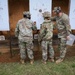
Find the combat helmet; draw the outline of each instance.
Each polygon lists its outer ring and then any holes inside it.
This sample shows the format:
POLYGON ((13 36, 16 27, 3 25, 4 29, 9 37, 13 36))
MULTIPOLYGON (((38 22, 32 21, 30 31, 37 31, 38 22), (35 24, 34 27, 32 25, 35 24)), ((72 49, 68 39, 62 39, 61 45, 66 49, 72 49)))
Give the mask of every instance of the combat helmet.
POLYGON ((58 13, 61 12, 61 7, 54 7, 53 13, 54 12, 58 13))
POLYGON ((30 12, 28 10, 27 12, 27 18, 30 18, 31 16, 30 12))
POLYGON ((42 13, 44 18, 47 17, 49 17, 50 18, 51 16, 50 12, 46 11, 47 12, 42 13))
POLYGON ((23 14, 26 18, 30 18, 31 16, 30 12, 28 11, 24 11, 23 14))

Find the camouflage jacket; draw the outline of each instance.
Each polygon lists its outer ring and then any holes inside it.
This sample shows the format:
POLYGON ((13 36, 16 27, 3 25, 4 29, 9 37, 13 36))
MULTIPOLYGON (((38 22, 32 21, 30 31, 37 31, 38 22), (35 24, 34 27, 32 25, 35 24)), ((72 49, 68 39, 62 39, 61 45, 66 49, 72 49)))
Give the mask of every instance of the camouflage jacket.
POLYGON ((56 17, 56 24, 57 22, 56 26, 58 30, 58 38, 66 38, 66 35, 67 37, 70 33, 71 29, 69 21, 69 19, 68 14, 67 16, 64 12, 61 17, 56 17))
POLYGON ((41 24, 40 33, 39 35, 41 40, 50 40, 52 38, 53 34, 53 22, 52 24, 51 20, 46 20, 41 24))
POLYGON ((19 40, 25 42, 32 41, 33 39, 32 29, 35 30, 36 30, 36 27, 33 23, 33 22, 28 19, 22 18, 24 19, 19 20, 16 26, 15 31, 15 36, 18 37, 19 40))

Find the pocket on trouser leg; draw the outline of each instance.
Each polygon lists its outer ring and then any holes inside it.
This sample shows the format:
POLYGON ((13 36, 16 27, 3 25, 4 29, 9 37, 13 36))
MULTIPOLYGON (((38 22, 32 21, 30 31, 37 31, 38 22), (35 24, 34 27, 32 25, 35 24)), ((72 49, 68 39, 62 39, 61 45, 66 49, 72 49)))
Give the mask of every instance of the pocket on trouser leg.
POLYGON ((62 49, 64 50, 60 50, 60 58, 64 58, 66 54, 66 48, 62 49))
POLYGON ((25 49, 21 49, 20 51, 20 55, 21 59, 25 59, 26 57, 25 49))
POLYGON ((27 49, 27 53, 29 58, 32 59, 34 58, 33 53, 34 52, 30 49, 27 49))

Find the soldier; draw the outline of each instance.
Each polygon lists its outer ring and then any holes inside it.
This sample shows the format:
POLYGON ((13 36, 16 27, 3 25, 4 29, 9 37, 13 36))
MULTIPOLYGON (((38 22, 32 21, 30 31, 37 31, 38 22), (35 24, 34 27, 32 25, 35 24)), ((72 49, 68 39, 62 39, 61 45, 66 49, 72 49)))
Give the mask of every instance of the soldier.
POLYGON ((71 29, 69 21, 69 19, 68 15, 62 12, 60 7, 54 7, 53 13, 54 13, 56 21, 56 27, 58 31, 58 35, 59 41, 58 49, 60 50, 60 56, 58 60, 56 60, 56 63, 58 63, 62 62, 65 56, 66 52, 66 41, 70 39, 69 34, 70 36, 71 29))
POLYGON ((45 12, 43 13, 44 21, 41 25, 39 36, 39 38, 40 36, 39 41, 41 41, 42 51, 42 56, 44 64, 46 64, 47 58, 48 50, 49 48, 49 52, 50 56, 49 56, 51 60, 50 61, 54 62, 54 51, 52 46, 52 42, 53 30, 53 24, 50 19, 50 12, 45 12))
POLYGON ((25 62, 26 54, 26 50, 28 55, 28 56, 30 60, 30 63, 33 64, 34 57, 33 54, 33 50, 32 52, 33 48, 33 45, 32 40, 33 42, 33 37, 32 30, 36 30, 36 25, 33 25, 35 24, 31 21, 30 20, 31 16, 29 12, 23 12, 23 19, 19 20, 15 29, 15 36, 18 37, 19 42, 20 54, 20 58, 22 59, 19 61, 23 64, 25 62))

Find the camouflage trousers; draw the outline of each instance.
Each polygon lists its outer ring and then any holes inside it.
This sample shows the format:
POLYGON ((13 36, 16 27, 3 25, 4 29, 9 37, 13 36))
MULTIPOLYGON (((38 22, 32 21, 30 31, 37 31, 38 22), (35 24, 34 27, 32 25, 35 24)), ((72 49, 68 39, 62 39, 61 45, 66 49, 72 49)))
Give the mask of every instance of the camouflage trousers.
POLYGON ((60 40, 59 38, 58 50, 60 50, 60 58, 64 58, 66 54, 66 40, 67 42, 66 38, 61 38, 60 40))
POLYGON ((49 41, 42 41, 41 45, 42 47, 42 57, 45 62, 47 60, 48 50, 49 52, 49 56, 50 58, 54 58, 54 52, 52 44, 52 39, 49 41))
POLYGON ((26 52, 27 52, 29 59, 33 59, 34 58, 33 53, 32 49, 33 51, 33 44, 30 40, 30 42, 23 42, 19 41, 20 54, 20 58, 23 59, 27 58, 26 57, 26 52))

